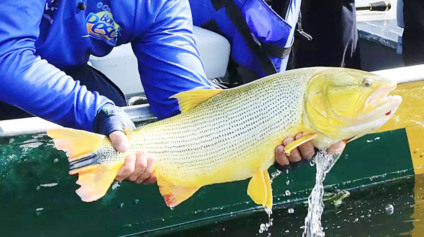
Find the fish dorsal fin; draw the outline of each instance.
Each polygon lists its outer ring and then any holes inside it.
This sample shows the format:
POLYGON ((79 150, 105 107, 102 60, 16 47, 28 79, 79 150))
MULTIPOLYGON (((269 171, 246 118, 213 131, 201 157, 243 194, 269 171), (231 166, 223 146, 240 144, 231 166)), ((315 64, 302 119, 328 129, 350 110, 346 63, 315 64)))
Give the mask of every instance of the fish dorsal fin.
POLYGON ((73 172, 80 174, 76 183, 82 186, 75 191, 80 197, 82 201, 86 202, 90 202, 95 201, 99 199, 104 196, 113 182, 122 166, 123 166, 123 161, 107 165, 102 164, 98 165, 92 165, 73 172))
POLYGON ((196 90, 191 90, 183 92, 181 92, 170 97, 171 98, 175 98, 177 99, 182 113, 187 112, 193 109, 197 106, 209 99, 222 92, 224 90, 220 89, 194 89, 196 90))
POLYGON ((57 149, 62 150, 66 152, 69 160, 75 160, 84 157, 89 154, 96 151, 101 142, 106 136, 85 131, 67 128, 58 128, 56 129, 51 129, 47 130, 47 135, 52 138, 54 142, 57 149))
POLYGON ((272 202, 273 204, 272 195, 272 190, 271 183, 268 172, 269 171, 265 170, 258 169, 250 181, 248 185, 248 189, 247 193, 252 199, 255 203, 261 205, 270 209, 272 209, 272 202))
POLYGON ((159 188, 159 190, 165 201, 167 206, 170 207, 174 207, 192 196, 200 187, 194 186, 187 186, 185 187, 179 186, 170 182, 163 178, 158 175, 157 177, 157 181, 159 188))

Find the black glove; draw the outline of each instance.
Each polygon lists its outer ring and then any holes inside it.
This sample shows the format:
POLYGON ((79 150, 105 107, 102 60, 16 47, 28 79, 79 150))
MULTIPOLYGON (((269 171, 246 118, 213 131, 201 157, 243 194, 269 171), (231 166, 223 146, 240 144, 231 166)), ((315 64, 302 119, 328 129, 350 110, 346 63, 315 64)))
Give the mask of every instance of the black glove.
POLYGON ((128 116, 121 108, 111 104, 106 104, 99 110, 95 118, 94 125, 94 131, 101 134, 108 135, 115 131, 119 131, 124 132, 128 130, 132 130, 135 129, 135 126, 128 116))

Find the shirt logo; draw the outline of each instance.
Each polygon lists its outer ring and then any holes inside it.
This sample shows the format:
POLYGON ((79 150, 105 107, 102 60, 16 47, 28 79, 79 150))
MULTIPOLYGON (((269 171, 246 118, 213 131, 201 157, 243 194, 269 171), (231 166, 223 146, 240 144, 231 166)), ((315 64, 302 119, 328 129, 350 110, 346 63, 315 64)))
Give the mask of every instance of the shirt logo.
POLYGON ((50 24, 52 24, 54 20, 53 19, 53 15, 58 8, 58 0, 47 0, 46 2, 44 11, 43 16, 46 20, 48 20, 50 24))
POLYGON ((112 13, 105 11, 95 13, 91 13, 87 16, 86 21, 87 29, 89 36, 90 36, 96 39, 99 39, 110 45, 115 46, 121 31, 121 27, 114 21, 112 13))

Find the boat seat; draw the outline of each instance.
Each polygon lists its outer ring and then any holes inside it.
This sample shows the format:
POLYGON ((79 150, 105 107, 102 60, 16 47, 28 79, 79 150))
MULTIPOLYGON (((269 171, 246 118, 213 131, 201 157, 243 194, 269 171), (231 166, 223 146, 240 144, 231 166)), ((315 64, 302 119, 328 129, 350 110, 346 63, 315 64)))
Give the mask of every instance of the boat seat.
MULTIPOLYGON (((111 53, 104 57, 90 57, 89 63, 108 77, 117 85, 118 85, 127 97, 143 93, 143 89, 140 81, 140 77, 138 72, 137 61, 130 44, 126 44, 114 48, 111 53)), ((230 54, 230 44, 223 36, 208 30, 198 27, 194 27, 194 34, 197 39, 197 43, 201 58, 204 64, 207 78, 212 79, 225 77, 230 54)))

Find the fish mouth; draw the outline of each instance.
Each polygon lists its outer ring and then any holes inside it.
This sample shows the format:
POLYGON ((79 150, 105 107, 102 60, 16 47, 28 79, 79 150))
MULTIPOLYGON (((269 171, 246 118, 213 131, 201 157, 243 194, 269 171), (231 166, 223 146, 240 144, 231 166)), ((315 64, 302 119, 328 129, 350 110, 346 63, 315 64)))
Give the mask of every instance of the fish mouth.
POLYGON ((388 94, 396 88, 396 84, 392 85, 388 85, 378 89, 370 96, 364 109, 366 111, 363 115, 359 117, 357 122, 348 129, 356 132, 361 131, 354 136, 346 139, 346 143, 352 141, 370 132, 378 129, 388 121, 393 115, 396 112, 402 101, 402 97, 397 95, 390 95, 388 94))
POLYGON ((395 89, 396 88, 396 84, 395 83, 391 83, 391 84, 384 86, 383 86, 379 88, 373 93, 371 95, 368 99, 366 103, 367 104, 378 103, 382 101, 383 99, 383 104, 386 97, 387 98, 389 93, 395 89))
POLYGON ((396 83, 392 83, 386 86, 383 86, 375 91, 368 99, 366 103, 365 109, 371 109, 370 115, 373 114, 378 117, 389 116, 393 115, 399 106, 402 100, 402 97, 397 95, 389 95, 389 93, 393 91, 396 87, 396 83))

